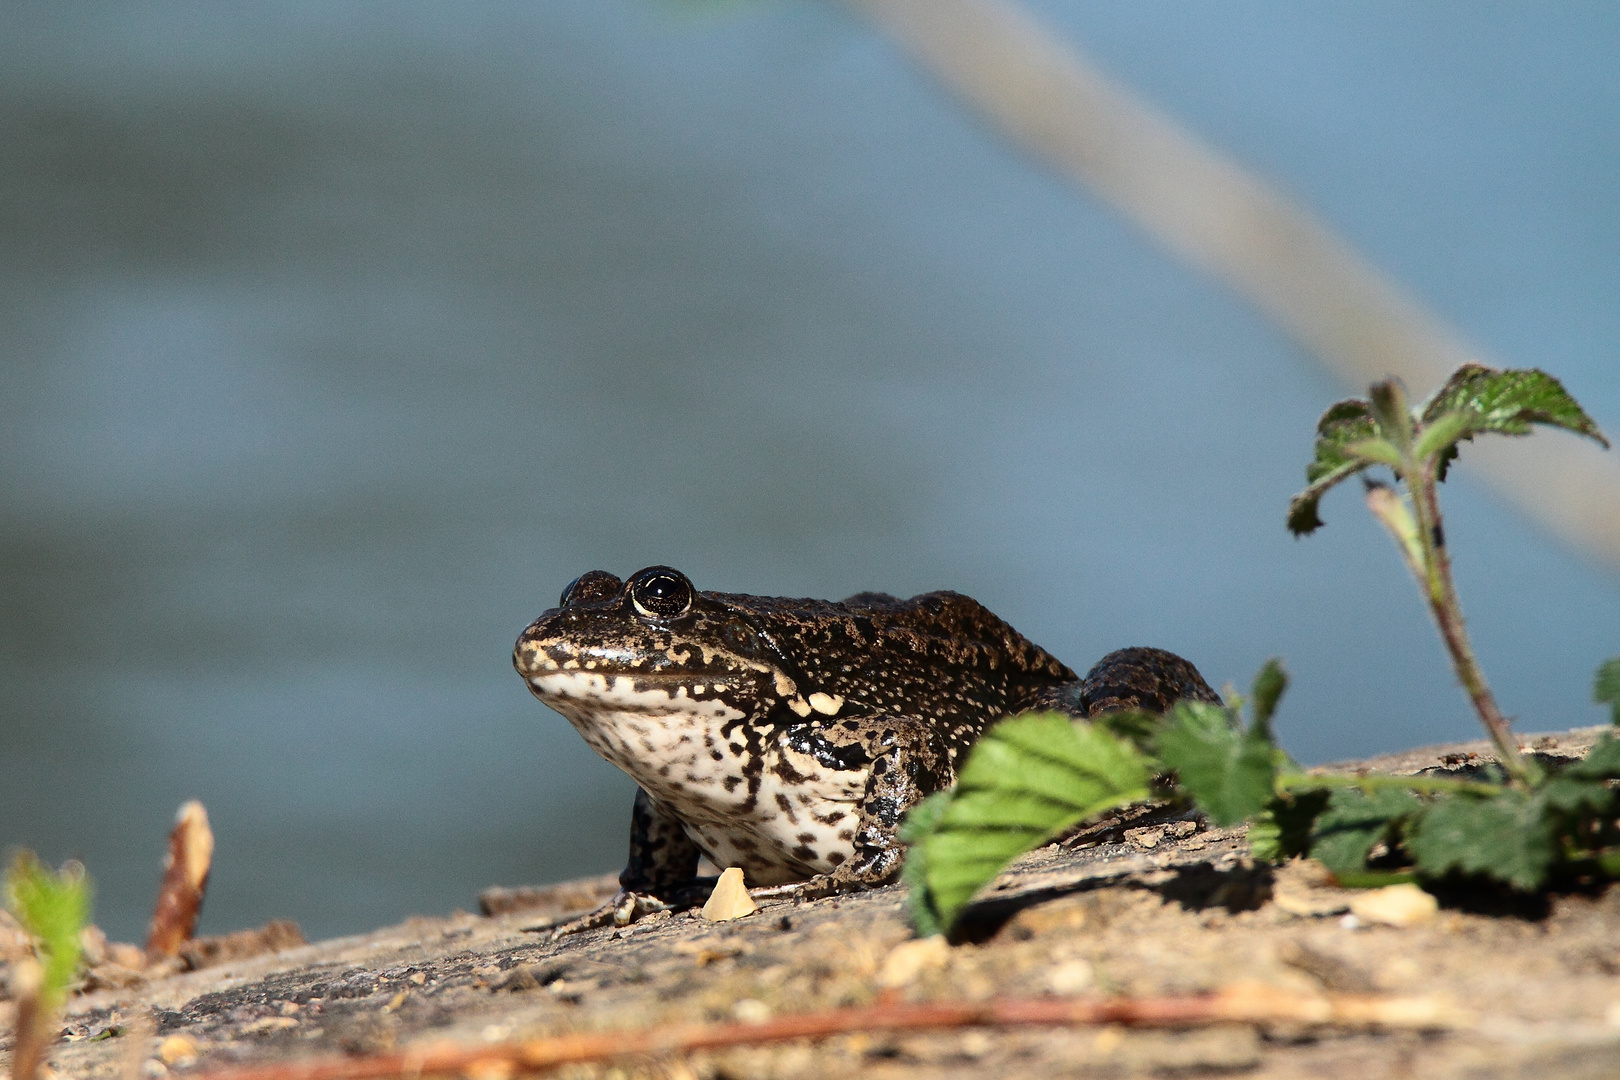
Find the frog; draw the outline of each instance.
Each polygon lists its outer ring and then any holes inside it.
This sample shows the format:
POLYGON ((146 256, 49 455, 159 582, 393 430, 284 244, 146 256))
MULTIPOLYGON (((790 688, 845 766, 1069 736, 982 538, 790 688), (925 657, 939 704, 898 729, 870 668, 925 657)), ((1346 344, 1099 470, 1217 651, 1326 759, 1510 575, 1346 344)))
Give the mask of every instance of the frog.
POLYGON ((896 834, 907 812, 930 794, 949 787, 978 737, 996 721, 1024 712, 1052 709, 1082 722, 1122 708, 1163 712, 1179 699, 1220 700, 1192 663, 1162 648, 1134 647, 1111 651, 1082 677, 967 595, 943 590, 901 599, 886 593, 864 592, 836 601, 698 591, 685 573, 657 564, 623 579, 600 569, 580 575, 518 637, 512 662, 532 694, 568 721, 595 752, 635 780, 628 856, 615 897, 599 909, 556 928, 556 936, 611 924, 621 928, 652 912, 688 907, 702 900, 715 879, 698 876, 701 858, 718 868, 738 867, 753 896, 803 900, 883 886, 898 877, 905 847, 896 834))

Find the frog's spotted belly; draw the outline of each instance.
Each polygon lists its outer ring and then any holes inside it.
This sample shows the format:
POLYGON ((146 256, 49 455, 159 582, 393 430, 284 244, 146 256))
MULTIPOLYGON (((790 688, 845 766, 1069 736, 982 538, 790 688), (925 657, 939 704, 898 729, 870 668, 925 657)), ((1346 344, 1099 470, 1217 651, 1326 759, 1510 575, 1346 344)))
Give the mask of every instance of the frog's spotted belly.
POLYGON ((762 744, 747 743, 739 730, 727 736, 723 730, 745 715, 718 698, 693 698, 684 684, 666 688, 628 677, 577 671, 559 671, 530 677, 530 681, 549 704, 569 720, 596 752, 628 773, 645 791, 680 819, 690 837, 716 865, 743 867, 750 885, 780 884, 831 871, 852 857, 868 769, 833 769, 785 744, 785 732, 762 744))

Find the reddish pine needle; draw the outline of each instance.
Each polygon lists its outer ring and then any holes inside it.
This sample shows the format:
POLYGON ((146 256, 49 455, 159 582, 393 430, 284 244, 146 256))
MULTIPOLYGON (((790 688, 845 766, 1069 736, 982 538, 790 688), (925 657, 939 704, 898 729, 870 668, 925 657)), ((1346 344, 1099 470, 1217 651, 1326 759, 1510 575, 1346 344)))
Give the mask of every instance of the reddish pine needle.
POLYGON ((293 1063, 227 1068, 203 1073, 199 1080, 372 1080, 482 1071, 509 1075, 574 1063, 597 1062, 621 1057, 659 1055, 864 1032, 922 1031, 954 1028, 1109 1024, 1169 1028, 1225 1023, 1299 1023, 1348 1027, 1450 1028, 1461 1022, 1433 999, 1343 995, 1311 996, 1255 984, 1236 984, 1214 994, 1178 997, 1091 999, 1053 998, 992 1000, 987 1002, 887 1003, 778 1017, 758 1023, 670 1024, 634 1030, 571 1034, 479 1046, 442 1043, 405 1051, 362 1058, 325 1058, 293 1063))

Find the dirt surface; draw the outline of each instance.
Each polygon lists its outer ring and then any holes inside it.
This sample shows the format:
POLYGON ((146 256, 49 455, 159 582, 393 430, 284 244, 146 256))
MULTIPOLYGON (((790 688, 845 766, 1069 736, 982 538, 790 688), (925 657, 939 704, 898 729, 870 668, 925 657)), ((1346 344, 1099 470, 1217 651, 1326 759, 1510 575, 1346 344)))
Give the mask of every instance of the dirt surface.
MULTIPOLYGON (((58 1075, 76 1077, 185 1077, 219 1065, 377 1052, 445 1039, 468 1043, 671 1021, 750 1019, 876 1001, 886 964, 893 995, 916 1001, 1053 994, 1195 994, 1249 979, 1299 994, 1381 993, 1438 997, 1462 1026, 1435 1032, 1345 1032, 1289 1026, 1231 1026, 1175 1032, 1104 1028, 859 1035, 564 1070, 569 1076, 752 1077, 1357 1077, 1620 1077, 1620 887, 1601 895, 1568 895, 1505 914, 1446 909, 1414 925, 1397 928, 1346 914, 1357 894, 1323 885, 1308 863, 1274 869, 1252 864, 1243 835, 1147 809, 1020 859, 974 910, 965 943, 905 979, 888 959, 909 936, 900 887, 811 903, 769 902, 747 918, 714 925, 690 913, 657 916, 624 930, 589 932, 554 943, 531 928, 587 907, 614 889, 610 877, 570 883, 527 896, 534 907, 488 917, 459 913, 82 994, 70 1006, 68 1037, 48 1057, 58 1075)), ((1484 745, 1438 747, 1352 765, 1385 771, 1469 766, 1484 745)), ((1574 756, 1590 745, 1598 728, 1525 741, 1548 756, 1574 756)), ((0 1063, 10 1048, 11 1005, 0 1002, 0 1063)))

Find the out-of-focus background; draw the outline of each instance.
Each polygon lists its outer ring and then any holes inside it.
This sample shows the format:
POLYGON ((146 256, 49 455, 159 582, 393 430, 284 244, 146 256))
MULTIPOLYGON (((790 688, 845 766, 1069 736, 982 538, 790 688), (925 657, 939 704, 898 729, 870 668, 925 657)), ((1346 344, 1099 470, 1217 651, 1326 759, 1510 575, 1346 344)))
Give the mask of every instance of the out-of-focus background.
MULTIPOLYGON (((171 814, 184 798, 205 800, 219 840, 204 932, 291 916, 319 936, 469 904, 480 887, 605 872, 621 865, 632 785, 529 696, 508 666, 512 639, 580 571, 672 563, 703 588, 836 598, 861 590, 964 590, 1078 668, 1127 643, 1181 650, 1219 685, 1282 653, 1296 679, 1279 718, 1282 739, 1307 762, 1477 734, 1397 554, 1349 491, 1328 498, 1325 531, 1297 542, 1282 527, 1322 407, 1348 392, 1279 332, 1091 201, 1017 157, 844 8, 806 0, 708 6, 637 0, 477 4, 183 2, 10 5, 0 61, 0 839, 86 862, 99 885, 98 921, 117 937, 141 935, 171 814)), ((1495 360, 1555 372, 1611 435, 1620 433, 1620 11, 1610 5, 1160 3, 1032 4, 1124 84, 1299 197, 1495 360)), ((1551 541, 1464 479, 1444 492, 1461 590, 1487 673, 1523 731, 1599 722, 1589 677, 1620 645, 1620 578, 1551 541)))

